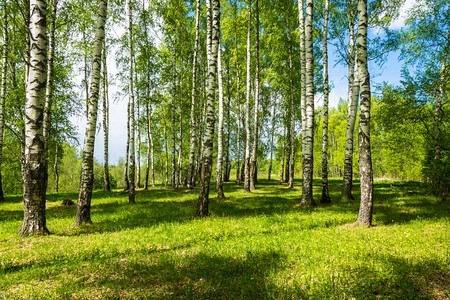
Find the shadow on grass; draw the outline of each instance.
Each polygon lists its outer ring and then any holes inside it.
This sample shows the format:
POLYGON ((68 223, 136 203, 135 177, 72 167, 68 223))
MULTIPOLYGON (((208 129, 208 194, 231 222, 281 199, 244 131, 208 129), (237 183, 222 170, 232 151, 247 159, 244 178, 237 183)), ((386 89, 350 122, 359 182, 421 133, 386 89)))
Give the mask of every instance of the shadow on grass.
MULTIPOLYGON (((121 192, 106 193, 102 191, 94 191, 93 196, 91 213, 94 225, 80 227, 78 231, 71 231, 69 235, 97 232, 109 232, 140 227, 149 227, 159 223, 186 222, 191 220, 194 216, 198 194, 198 189, 190 190, 183 188, 177 190, 163 187, 158 187, 147 190, 138 190, 136 196, 137 204, 133 205, 128 204, 128 194, 121 192)), ((286 214, 296 210, 300 210, 306 213, 315 213, 315 209, 301 209, 297 207, 301 197, 301 180, 295 180, 295 189, 289 189, 286 184, 280 185, 278 181, 272 180, 260 179, 255 192, 245 194, 241 193, 243 188, 231 182, 224 184, 225 195, 229 197, 227 201, 219 201, 214 198, 216 194, 215 185, 211 183, 210 198, 210 207, 212 214, 218 216, 239 218, 262 215, 286 214)), ((409 222, 419 218, 423 219, 444 218, 448 215, 449 203, 438 202, 432 198, 427 198, 422 191, 420 184, 409 182, 403 183, 375 182, 374 209, 374 216, 375 224, 381 224, 385 225, 409 222)), ((352 201, 343 201, 339 199, 342 180, 331 178, 329 182, 332 205, 318 205, 330 213, 351 213, 357 215, 359 207, 359 197, 358 184, 354 185, 354 195, 356 199, 352 201)), ((54 206, 47 208, 47 217, 51 230, 51 219, 58 218, 75 218, 76 210, 76 205, 68 207, 54 206)), ((21 207, 14 210, 0 210, 0 221, 15 221, 23 219, 23 211, 21 207)), ((48 202, 52 203, 59 202, 65 199, 77 200, 78 193, 48 194, 48 202)), ((315 196, 318 203, 321 183, 320 179, 314 179, 314 186, 315 196)), ((7 201, 21 202, 21 196, 7 197, 7 201)))
POLYGON ((270 280, 270 275, 280 269, 285 258, 278 252, 272 251, 262 251, 260 252, 247 252, 238 257, 227 257, 202 253, 185 256, 174 260, 168 254, 139 260, 129 261, 125 259, 117 259, 104 267, 99 278, 80 284, 89 291, 107 291, 101 297, 122 298, 147 298, 220 299, 262 299, 273 298, 277 293, 277 288, 270 280))

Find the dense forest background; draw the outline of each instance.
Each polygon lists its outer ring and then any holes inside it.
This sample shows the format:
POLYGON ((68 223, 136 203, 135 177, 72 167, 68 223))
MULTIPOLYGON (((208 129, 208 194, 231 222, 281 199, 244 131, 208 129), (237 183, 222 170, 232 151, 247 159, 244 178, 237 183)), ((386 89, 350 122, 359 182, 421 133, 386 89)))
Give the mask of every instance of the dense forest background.
MULTIPOLYGON (((448 60, 449 42, 449 4, 442 0, 416 1, 406 13, 405 26, 391 31, 389 24, 398 17, 403 1, 369 1, 369 59, 381 66, 390 52, 397 51, 403 64, 401 84, 394 86, 388 82, 373 87, 371 128, 373 175, 377 178, 423 181, 436 193, 435 174, 440 174, 439 189, 448 188, 450 169, 450 130, 448 98, 449 82, 448 60), (436 147, 440 148, 439 160, 435 159, 436 147)), ((172 173, 179 174, 181 184, 188 173, 192 84, 192 69, 195 34, 196 2, 172 0, 168 1, 132 1, 132 26, 136 132, 136 151, 139 186, 143 186, 148 170, 150 141, 147 132, 151 129, 156 183, 168 184, 172 173)), ((290 135, 293 135, 295 152, 294 177, 301 177, 302 161, 300 84, 299 17, 297 2, 259 0, 259 61, 260 75, 257 161, 259 175, 268 174, 270 167, 272 175, 279 179, 280 168, 287 165, 290 135), (291 130, 291 96, 293 100, 293 134, 291 130)), ((91 72, 94 31, 98 8, 97 1, 69 1, 48 0, 48 20, 54 18, 54 64, 52 112, 49 145, 49 176, 48 191, 73 192, 79 189, 82 153, 73 120, 86 115, 86 105, 91 72)), ((1 15, 8 19, 2 34, 1 52, 8 45, 5 72, 4 129, 2 166, 3 190, 4 194, 20 194, 23 188, 21 171, 23 162, 25 82, 27 43, 27 10, 26 1, 3 1, 1 15)), ((238 151, 242 162, 245 139, 244 116, 246 58, 247 4, 235 1, 221 1, 221 40, 224 110, 225 121, 223 125, 226 180, 235 180, 238 151)), ((125 101, 129 93, 127 25, 122 1, 111 1, 108 5, 105 51, 108 61, 116 60, 118 73, 105 73, 101 89, 97 138, 101 140, 102 101, 125 101)), ((321 163, 323 118, 322 37, 325 2, 315 1, 313 20, 315 82, 314 151, 314 177, 322 176, 321 163)), ((337 106, 329 109, 328 173, 330 177, 343 177, 348 106, 347 99, 341 99, 337 106)), ((334 45, 341 64, 348 65, 349 41, 349 15, 357 10, 353 1, 331 1, 328 42, 334 45)), ((194 113, 198 124, 203 124, 206 81, 206 14, 200 1, 198 66, 197 71, 197 105, 194 113)), ((108 168, 112 188, 124 188, 124 172, 127 162, 125 158, 108 168)), ((96 161, 94 169, 94 189, 104 189, 104 164, 96 161)), ((357 137, 353 141, 353 177, 357 179, 359 173, 357 137)), ((255 17, 251 21, 251 40, 255 38, 255 17)), ((255 70, 255 58, 252 53, 251 72, 255 70)), ((252 79, 250 95, 254 95, 255 84, 252 79)), ((255 129, 250 126, 252 140, 255 129)), ((253 100, 249 108, 253 114, 253 100)), ((252 13, 256 10, 253 2, 252 13)), ((251 51, 256 51, 253 43, 251 51)))

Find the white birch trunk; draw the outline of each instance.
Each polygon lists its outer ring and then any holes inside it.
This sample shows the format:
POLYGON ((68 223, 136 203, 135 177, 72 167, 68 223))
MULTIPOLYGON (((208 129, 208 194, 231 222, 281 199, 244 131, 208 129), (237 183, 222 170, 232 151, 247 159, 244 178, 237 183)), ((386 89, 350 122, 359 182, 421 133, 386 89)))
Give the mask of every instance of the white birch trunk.
POLYGON ((246 79, 247 83, 246 94, 245 124, 246 135, 245 146, 244 169, 244 193, 250 192, 250 169, 249 171, 250 163, 250 117, 249 115, 250 111, 250 107, 251 85, 251 0, 248 0, 248 12, 247 45, 247 75, 246 79))
POLYGON ((7 88, 6 81, 8 61, 8 28, 7 9, 6 0, 3 3, 3 17, 2 28, 4 43, 2 54, 2 63, 1 80, 0 103, 0 203, 4 203, 4 198, 2 180, 2 165, 3 157, 2 159, 3 147, 4 128, 5 122, 5 111, 6 89, 7 88))
POLYGON ((353 199, 351 192, 352 191, 353 169, 353 151, 354 131, 356 120, 356 116, 359 97, 359 83, 357 69, 357 65, 355 69, 355 56, 354 33, 355 14, 351 6, 349 5, 347 16, 348 18, 349 33, 348 72, 349 73, 348 80, 348 104, 347 125, 346 132, 345 155, 344 165, 343 184, 341 199, 353 199))
POLYGON ((200 179, 200 190, 196 215, 200 217, 204 217, 209 215, 209 189, 212 167, 212 157, 214 137, 215 113, 215 96, 217 67, 217 55, 219 48, 220 24, 220 0, 213 0, 213 11, 210 10, 211 6, 210 1, 212 0, 207 0, 208 37, 211 41, 211 53, 208 68, 207 110, 205 139, 203 145, 203 160, 200 179), (212 16, 212 22, 210 21, 212 16))
POLYGON ((329 96, 328 73, 328 53, 327 49, 328 29, 329 2, 329 0, 326 0, 325 5, 325 12, 323 30, 323 70, 324 92, 324 105, 323 128, 322 158, 322 194, 321 203, 329 203, 331 202, 328 189, 328 116, 329 96))
POLYGON ((361 192, 361 198, 359 214, 356 223, 361 224, 366 226, 370 226, 372 222, 373 200, 373 179, 371 155, 370 136, 370 117, 371 101, 370 78, 368 70, 367 57, 367 29, 368 25, 367 4, 367 0, 358 0, 358 23, 357 46, 357 61, 359 77, 361 103, 360 106, 360 121, 358 147, 359 145, 359 153, 361 192))
POLYGON ((256 34, 255 41, 256 51, 255 58, 256 62, 255 69, 255 88, 254 111, 254 138, 252 152, 250 170, 250 189, 252 190, 256 189, 257 173, 257 159, 258 137, 258 123, 259 101, 259 84, 260 79, 259 55, 259 5, 258 0, 256 0, 255 7, 256 29, 256 34))
POLYGON ((219 37, 218 57, 217 61, 218 69, 218 80, 219 102, 219 111, 218 118, 219 116, 218 125, 218 149, 216 169, 216 175, 217 199, 224 199, 225 197, 223 190, 222 165, 223 167, 223 117, 224 113, 223 104, 224 99, 223 90, 222 65, 221 53, 220 44, 220 39, 219 37))
POLYGON ((127 28, 128 43, 129 53, 129 72, 128 76, 129 86, 129 92, 130 114, 129 116, 130 120, 130 148, 129 173, 128 177, 129 181, 129 186, 128 193, 129 203, 135 203, 135 178, 136 174, 135 165, 136 162, 135 157, 135 105, 133 77, 134 75, 134 61, 133 38, 132 19, 131 0, 126 0, 127 28))
POLYGON ((313 199, 313 152, 314 130, 314 67, 313 44, 313 30, 312 26, 313 14, 313 0, 306 0, 305 38, 305 52, 306 64, 305 68, 306 74, 305 78, 306 88, 306 127, 304 131, 303 165, 302 197, 301 204, 304 206, 314 206, 316 205, 313 199))
POLYGON ((99 10, 94 41, 92 67, 89 101, 89 112, 84 143, 82 165, 82 171, 80 183, 80 190, 77 205, 76 225, 80 225, 86 223, 92 223, 90 216, 90 212, 93 184, 93 159, 95 138, 97 118, 98 103, 100 86, 101 59, 102 55, 102 47, 104 42, 105 32, 105 25, 107 9, 107 0, 99 0, 99 10))

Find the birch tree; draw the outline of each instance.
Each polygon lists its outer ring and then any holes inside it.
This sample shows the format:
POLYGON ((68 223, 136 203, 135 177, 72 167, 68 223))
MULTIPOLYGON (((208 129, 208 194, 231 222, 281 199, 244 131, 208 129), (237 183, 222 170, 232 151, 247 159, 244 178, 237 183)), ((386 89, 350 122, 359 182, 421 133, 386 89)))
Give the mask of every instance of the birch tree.
POLYGON ((356 12, 353 8, 354 1, 349 1, 347 12, 349 35, 348 64, 348 106, 345 152, 343 183, 341 198, 344 199, 353 199, 351 192, 352 188, 353 174, 353 149, 354 131, 356 120, 356 116, 359 97, 359 83, 357 71, 355 67, 355 44, 354 29, 356 17, 356 12))
POLYGON ((259 84, 260 79, 259 60, 259 9, 258 4, 259 6, 258 0, 256 0, 255 7, 256 29, 255 45, 256 49, 255 60, 256 58, 255 73, 255 88, 254 111, 254 138, 252 152, 250 170, 250 189, 256 189, 257 164, 257 159, 258 137, 258 123, 259 101, 259 88, 260 82, 259 84))
MULTIPOLYGON (((48 46, 47 73, 46 94, 44 107, 43 126, 44 151, 46 166, 45 168, 48 170, 48 148, 49 140, 50 125, 53 90, 53 78, 55 43, 54 44, 55 36, 55 28, 56 16, 58 0, 51 0, 50 3, 51 9, 48 14, 49 20, 50 20, 48 28, 48 46)), ((47 170, 46 186, 48 182, 48 171, 47 170)), ((57 157, 55 162, 57 166, 57 157)), ((55 174, 57 177, 57 172, 55 174)), ((56 183, 58 182, 56 179, 56 183)), ((56 147, 57 150, 57 144, 56 147)))
POLYGON ((129 203, 135 203, 135 161, 135 116, 134 111, 135 107, 134 90, 133 78, 134 74, 134 57, 133 42, 132 15, 131 0, 127 0, 126 3, 127 25, 128 46, 129 52, 129 72, 128 76, 129 88, 129 97, 130 113, 129 117, 130 121, 130 138, 129 171, 129 190, 128 188, 129 203))
POLYGON ((93 160, 95 136, 96 131, 97 115, 99 93, 101 64, 102 48, 104 42, 105 32, 105 25, 107 9, 107 0, 99 0, 99 8, 95 34, 90 88, 89 101, 89 112, 85 136, 82 163, 82 170, 80 184, 80 190, 77 205, 77 211, 75 223, 79 225, 87 223, 92 223, 90 215, 90 211, 93 185, 93 160))
POLYGON ((237 138, 236 145, 237 143, 236 162, 236 184, 239 185, 241 184, 240 163, 240 154, 241 150, 240 146, 241 140, 240 142, 241 128, 241 111, 240 88, 240 77, 239 70, 238 47, 237 25, 238 11, 237 1, 235 1, 234 10, 234 15, 235 19, 234 23, 235 53, 236 58, 235 62, 236 74, 236 100, 238 108, 237 117, 237 138))
POLYGON ((276 102, 276 99, 273 103, 272 112, 271 128, 270 135, 270 158, 268 174, 268 179, 270 182, 271 178, 272 169, 273 161, 273 145, 275 129, 276 108, 277 100, 276 102))
POLYGON ((18 234, 23 235, 48 234, 49 232, 46 226, 46 183, 47 173, 44 150, 43 127, 43 122, 45 94, 47 75, 47 45, 46 22, 46 2, 43 0, 30 0, 30 17, 28 31, 30 38, 30 56, 28 81, 26 85, 25 122, 25 157, 23 173, 23 186, 24 216, 23 223, 18 234))
POLYGON ((250 137, 250 115, 249 117, 250 109, 251 83, 251 0, 248 0, 248 18, 247 41, 247 75, 246 80, 247 84, 246 93, 245 123, 246 138, 245 145, 244 170, 244 192, 250 192, 250 137))
POLYGON ((200 35, 199 21, 200 11, 200 0, 196 0, 195 35, 194 51, 193 55, 192 78, 191 105, 190 118, 190 130, 189 153, 189 162, 187 180, 187 188, 192 189, 194 185, 193 181, 195 169, 195 159, 196 137, 196 127, 195 117, 197 90, 197 60, 199 43, 200 35))
POLYGON ((200 190, 197 208, 196 216, 202 217, 209 216, 209 189, 212 166, 212 158, 214 134, 215 116, 215 96, 217 69, 217 57, 219 45, 220 27, 220 0, 213 0, 213 6, 211 12, 211 0, 207 0, 207 39, 210 39, 211 49, 210 55, 208 55, 209 60, 208 67, 208 80, 206 116, 206 130, 205 139, 203 144, 202 165, 200 180, 200 190))
POLYGON ((323 31, 323 70, 324 92, 324 101, 323 130, 322 153, 322 194, 321 203, 329 203, 331 202, 328 189, 328 116, 329 96, 328 73, 328 52, 327 48, 328 40, 328 26, 329 4, 329 0, 326 0, 325 5, 325 9, 323 31))
POLYGON ((305 68, 306 100, 305 119, 305 128, 303 132, 304 136, 303 161, 302 197, 301 204, 305 206, 315 206, 315 203, 313 199, 313 160, 314 122, 314 66, 312 21, 313 17, 313 0, 306 0, 305 36, 305 57, 306 61, 305 68))
POLYGON ((106 43, 105 41, 104 46, 102 59, 103 71, 103 123, 104 145, 104 192, 111 192, 110 186, 109 175, 109 106, 108 83, 108 77, 106 57, 106 43))
POLYGON ((224 199, 225 197, 223 190, 223 180, 222 176, 223 162, 223 125, 224 109, 223 104, 224 100, 223 87, 222 64, 220 44, 220 39, 219 37, 218 57, 217 61, 218 69, 218 94, 219 98, 218 131, 218 149, 216 169, 216 175, 217 197, 219 199, 224 199))
POLYGON ((6 81, 8 61, 8 29, 7 8, 6 1, 3 2, 2 28, 3 38, 4 42, 2 54, 2 68, 1 75, 0 108, 0 203, 3 203, 4 201, 3 187, 2 180, 3 145, 5 118, 5 111, 6 89, 7 86, 6 81))
POLYGON ((368 226, 372 224, 373 198, 373 179, 371 153, 370 138, 370 117, 371 101, 370 78, 368 70, 367 57, 367 29, 368 25, 367 0, 358 0, 358 29, 356 50, 357 52, 357 60, 361 102, 360 107, 359 137, 358 139, 359 155, 360 171, 361 193, 361 199, 359 213, 356 223, 368 226))

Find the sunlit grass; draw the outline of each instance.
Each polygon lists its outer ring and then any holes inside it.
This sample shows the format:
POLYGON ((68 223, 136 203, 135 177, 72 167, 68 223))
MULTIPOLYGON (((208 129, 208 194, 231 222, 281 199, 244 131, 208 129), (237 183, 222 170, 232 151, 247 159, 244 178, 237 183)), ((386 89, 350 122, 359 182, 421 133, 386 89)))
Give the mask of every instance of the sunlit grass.
MULTIPOLYGON (((174 190, 161 187, 137 192, 135 205, 128 204, 127 195, 117 191, 112 193, 94 192, 92 211, 93 225, 78 227, 73 226, 76 208, 58 206, 64 198, 76 200, 78 194, 48 195, 47 220, 51 236, 22 238, 16 235, 23 219, 21 197, 6 197, 6 203, 0 206, 0 298, 208 298, 213 299, 320 298, 381 298, 436 298, 449 299, 449 204, 423 193, 419 183, 376 182, 374 226, 370 228, 351 227, 345 226, 356 220, 359 205, 358 201, 339 201, 341 180, 330 180, 331 205, 320 205, 312 210, 298 207, 301 194, 300 181, 292 191, 275 181, 260 180, 257 191, 245 195, 240 188, 231 183, 225 183, 226 201, 210 200, 211 218, 194 219, 198 191, 174 190)), ((314 189, 317 203, 320 195, 320 182, 316 180, 314 189)), ((211 196, 215 197, 215 190, 211 189, 211 196)), ((354 195, 359 198, 356 186, 354 195)))

